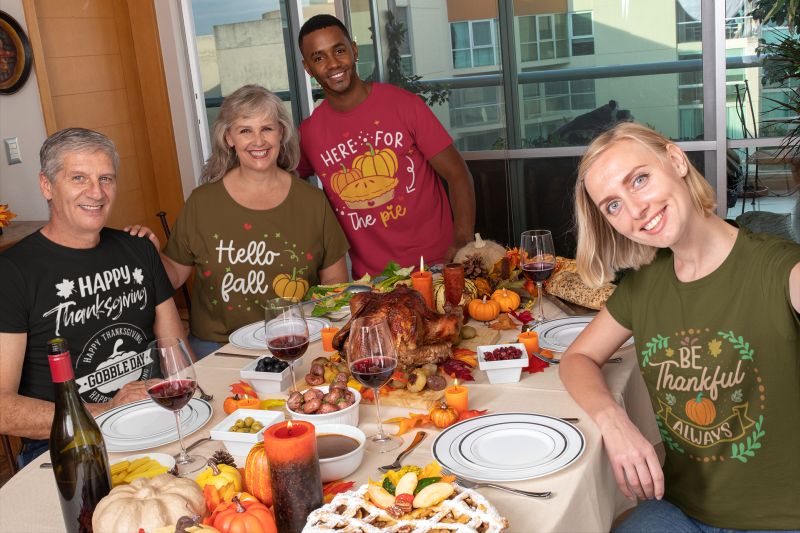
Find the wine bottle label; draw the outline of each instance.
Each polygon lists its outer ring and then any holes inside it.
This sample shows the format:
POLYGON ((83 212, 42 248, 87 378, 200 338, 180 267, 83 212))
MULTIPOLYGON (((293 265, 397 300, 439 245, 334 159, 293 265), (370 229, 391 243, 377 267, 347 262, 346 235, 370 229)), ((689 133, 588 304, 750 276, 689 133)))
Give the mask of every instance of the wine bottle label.
POLYGON ((71 363, 70 353, 68 351, 58 354, 48 355, 52 379, 53 383, 59 383, 68 381, 74 379, 74 370, 71 363))

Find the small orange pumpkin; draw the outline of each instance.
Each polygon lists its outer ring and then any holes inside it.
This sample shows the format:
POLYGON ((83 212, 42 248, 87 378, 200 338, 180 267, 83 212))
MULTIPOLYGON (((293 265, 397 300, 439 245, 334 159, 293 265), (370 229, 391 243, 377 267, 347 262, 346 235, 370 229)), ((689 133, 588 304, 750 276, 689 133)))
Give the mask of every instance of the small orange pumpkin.
POLYGON ((268 467, 268 462, 263 442, 259 442, 252 447, 246 459, 245 466, 245 485, 248 492, 256 497, 264 505, 271 506, 273 501, 270 478, 268 467))
POLYGON ((342 170, 337 172, 332 175, 330 183, 333 190, 338 194, 349 184, 363 178, 361 171, 357 168, 353 168, 349 170, 342 164, 340 164, 342 170))
POLYGON ((357 169, 364 177, 383 176, 390 177, 394 177, 398 167, 398 161, 394 152, 390 149, 385 149, 376 151, 370 143, 366 143, 370 151, 355 158, 352 165, 353 169, 357 169))
POLYGON ((309 284, 307 280, 297 277, 297 269, 294 267, 291 276, 285 273, 279 274, 274 278, 272 283, 275 294, 279 297, 291 300, 300 301, 309 289, 309 284))
POLYGON ((208 520, 209 524, 223 533, 259 532, 264 533, 277 533, 277 528, 271 511, 264 504, 254 501, 240 501, 238 497, 234 497, 231 502, 223 502, 215 509, 208 520))
POLYGON ((432 408, 429 414, 430 419, 437 428, 446 428, 458 421, 459 415, 457 411, 449 406, 443 400, 439 405, 432 408))
POLYGON ((521 302, 520 297, 516 292, 508 290, 504 288, 495 291, 492 295, 492 299, 500 304, 501 312, 508 312, 513 311, 519 308, 521 302))
POLYGON ((486 322, 496 319, 500 313, 500 304, 494 300, 488 300, 485 295, 482 300, 475 299, 469 302, 467 309, 469 314, 473 319, 486 322))
POLYGON ((714 420, 716 416, 716 409, 714 403, 708 398, 703 397, 703 393, 699 392, 696 398, 688 400, 685 404, 685 411, 688 418, 699 425, 704 426, 710 425, 714 420))

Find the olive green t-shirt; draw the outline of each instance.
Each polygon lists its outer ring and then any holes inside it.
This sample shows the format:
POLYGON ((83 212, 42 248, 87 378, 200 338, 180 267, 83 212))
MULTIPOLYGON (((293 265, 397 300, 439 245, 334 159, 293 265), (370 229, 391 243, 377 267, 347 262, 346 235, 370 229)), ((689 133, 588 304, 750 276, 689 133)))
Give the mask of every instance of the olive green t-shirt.
POLYGON ((606 307, 619 323, 634 332, 640 367, 650 395, 667 454, 664 470, 667 499, 696 520, 718 527, 737 529, 800 529, 800 318, 789 301, 789 272, 800 260, 800 245, 773 237, 740 229, 733 249, 722 265, 709 275, 687 284, 676 279, 671 250, 661 250, 652 264, 626 274, 606 307))
POLYGON ((227 193, 222 180, 202 185, 192 192, 178 219, 164 253, 175 261, 195 268, 190 325, 193 334, 202 339, 227 343, 229 334, 242 326, 264 319, 264 300, 276 297, 302 297, 309 287, 319 283, 318 271, 330 266, 343 257, 348 249, 347 240, 323 192, 307 182, 293 177, 287 198, 273 209, 253 210, 240 205, 227 193))

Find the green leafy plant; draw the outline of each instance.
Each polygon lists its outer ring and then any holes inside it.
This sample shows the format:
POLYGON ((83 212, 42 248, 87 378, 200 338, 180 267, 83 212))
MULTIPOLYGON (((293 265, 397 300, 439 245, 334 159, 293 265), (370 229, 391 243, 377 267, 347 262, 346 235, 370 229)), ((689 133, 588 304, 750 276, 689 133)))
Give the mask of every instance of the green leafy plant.
POLYGON ((762 23, 771 22, 779 26, 786 25, 795 33, 800 33, 800 3, 795 0, 756 0, 753 5, 754 9, 750 13, 753 19, 762 23))

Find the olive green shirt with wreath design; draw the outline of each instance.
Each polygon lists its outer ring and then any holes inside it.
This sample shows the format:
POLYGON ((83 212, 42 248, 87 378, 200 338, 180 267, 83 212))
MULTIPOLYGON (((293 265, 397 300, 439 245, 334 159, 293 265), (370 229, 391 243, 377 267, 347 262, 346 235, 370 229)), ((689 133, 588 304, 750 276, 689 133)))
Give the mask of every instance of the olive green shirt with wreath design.
POLYGON ((800 260, 800 245, 773 237, 741 229, 731 253, 717 270, 700 280, 684 283, 676 279, 671 250, 661 250, 652 264, 627 273, 606 306, 618 323, 633 331, 641 371, 650 394, 667 454, 664 470, 667 499, 696 520, 718 527, 737 529, 800 529, 800 318, 790 303, 788 288, 789 272, 800 260))
POLYGON ((318 271, 332 265, 344 256, 350 246, 323 192, 316 187, 293 176, 286 200, 272 209, 256 210, 246 208, 237 203, 226 190, 222 180, 202 185, 192 192, 177 221, 164 253, 176 262, 195 267, 190 324, 191 333, 202 339, 225 343, 232 332, 243 326, 264 319, 264 300, 277 297, 302 298, 309 287, 319 283, 318 271))

